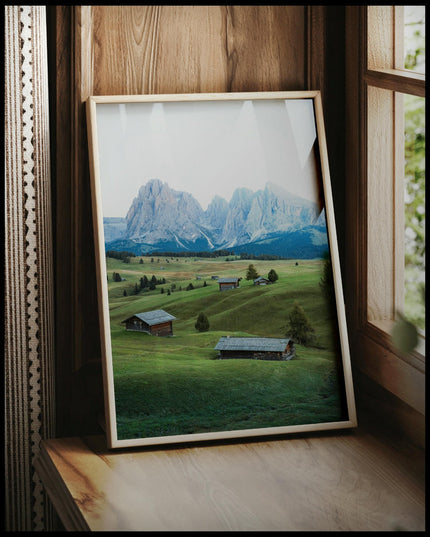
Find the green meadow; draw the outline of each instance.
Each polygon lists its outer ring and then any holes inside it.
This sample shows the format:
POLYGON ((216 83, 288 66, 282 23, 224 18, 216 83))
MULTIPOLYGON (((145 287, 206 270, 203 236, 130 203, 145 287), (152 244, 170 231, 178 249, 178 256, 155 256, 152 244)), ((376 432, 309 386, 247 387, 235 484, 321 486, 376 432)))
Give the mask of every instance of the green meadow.
POLYGON ((340 359, 337 343, 337 330, 319 286, 323 265, 323 260, 241 260, 233 256, 218 258, 154 257, 131 258, 129 263, 107 257, 107 266, 118 439, 150 437, 340 421, 345 419, 342 373, 339 369, 340 359), (286 323, 294 302, 298 300, 315 330, 316 341, 313 347, 296 346, 296 357, 289 361, 265 361, 246 359, 219 360, 214 348, 221 336, 287 337, 286 323), (174 316, 172 337, 156 337, 145 333, 127 332, 122 321, 133 314, 161 308, 174 316), (274 268, 279 278, 273 285, 255 286, 244 278, 251 262, 262 277, 274 268), (218 282, 211 277, 237 276, 242 278, 238 289, 220 292, 218 282), (161 281, 154 290, 135 290, 144 275, 161 281), (199 312, 205 312, 211 326, 207 332, 198 332, 194 326, 199 312), (113 272, 120 274, 122 281, 113 281, 113 272))

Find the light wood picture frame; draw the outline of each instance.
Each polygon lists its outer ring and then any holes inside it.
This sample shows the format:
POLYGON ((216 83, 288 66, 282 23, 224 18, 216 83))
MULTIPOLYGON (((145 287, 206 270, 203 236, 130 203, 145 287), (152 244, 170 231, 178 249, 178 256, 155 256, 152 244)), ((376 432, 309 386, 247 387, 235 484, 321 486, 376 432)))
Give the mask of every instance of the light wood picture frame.
POLYGON ((92 96, 86 102, 105 402, 105 422, 108 448, 113 448, 246 438, 304 432, 352 428, 357 425, 346 322, 320 91, 282 92, 116 96, 92 96))

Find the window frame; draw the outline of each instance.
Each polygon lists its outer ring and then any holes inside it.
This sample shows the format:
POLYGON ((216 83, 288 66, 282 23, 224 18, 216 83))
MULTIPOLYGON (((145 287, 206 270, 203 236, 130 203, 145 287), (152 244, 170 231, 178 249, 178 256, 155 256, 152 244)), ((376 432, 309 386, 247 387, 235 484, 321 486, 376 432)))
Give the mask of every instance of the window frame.
POLYGON ((391 343, 390 333, 394 323, 394 314, 403 303, 403 276, 404 258, 403 247, 393 255, 396 235, 403 234, 403 220, 394 216, 403 213, 403 191, 394 179, 403 165, 403 146, 399 142, 399 132, 403 141, 403 114, 396 91, 425 97, 425 75, 400 69, 400 46, 395 46, 399 33, 397 26, 404 23, 395 13, 400 6, 346 6, 345 16, 346 60, 346 205, 347 209, 346 230, 346 297, 353 366, 371 378, 423 414, 425 406, 425 354, 418 349, 411 353, 401 354, 391 343), (381 132, 383 126, 375 124, 375 116, 369 113, 369 99, 381 90, 389 90, 382 101, 389 116, 382 117, 383 121, 394 125, 390 139, 382 139, 381 132), (380 161, 389 162, 392 168, 385 173, 388 179, 381 182, 372 181, 371 165, 380 166, 381 162, 369 165, 369 159, 378 155, 378 151, 391 152, 391 158, 381 158, 380 161), (376 197, 385 204, 384 210, 379 212, 379 220, 373 220, 374 201, 376 197), (390 288, 390 299, 384 303, 386 292, 377 290, 380 285, 390 288), (385 254, 374 246, 383 243, 389 236, 385 254), (376 10, 377 24, 368 15, 368 9, 376 10), (377 314, 368 307, 373 302, 381 308, 377 314), (386 282, 387 267, 391 278, 386 282))

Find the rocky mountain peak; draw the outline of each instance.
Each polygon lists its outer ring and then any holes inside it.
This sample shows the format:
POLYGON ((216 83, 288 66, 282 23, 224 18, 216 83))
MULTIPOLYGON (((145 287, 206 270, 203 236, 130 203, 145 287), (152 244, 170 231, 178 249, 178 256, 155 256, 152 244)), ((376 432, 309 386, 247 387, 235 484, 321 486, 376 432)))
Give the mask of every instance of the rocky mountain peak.
POLYGON ((171 189, 168 184, 153 178, 140 188, 137 196, 134 200, 126 216, 126 234, 127 238, 142 240, 149 240, 159 239, 165 236, 173 237, 175 233, 192 235, 200 232, 196 223, 202 218, 203 209, 191 194, 171 189))
POLYGON ((155 178, 141 186, 129 209, 125 219, 125 231, 123 238, 142 244, 162 245, 166 248, 190 249, 208 250, 238 246, 261 240, 274 234, 294 232, 315 224, 319 214, 316 204, 291 194, 281 187, 268 182, 264 188, 255 192, 246 187, 236 188, 229 203, 218 194, 213 198, 205 212, 191 193, 173 190, 167 183, 155 178))

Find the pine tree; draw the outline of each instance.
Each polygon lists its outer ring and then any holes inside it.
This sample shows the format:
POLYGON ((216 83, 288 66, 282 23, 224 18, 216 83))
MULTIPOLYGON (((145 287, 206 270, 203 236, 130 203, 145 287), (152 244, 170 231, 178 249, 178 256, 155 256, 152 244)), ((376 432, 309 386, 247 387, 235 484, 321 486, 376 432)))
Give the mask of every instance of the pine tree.
POLYGON ((296 301, 295 301, 292 309, 288 317, 287 328, 287 336, 298 343, 308 346, 315 342, 315 332, 302 306, 296 301))
POLYGON ((248 265, 248 269, 246 275, 246 280, 253 280, 259 277, 259 275, 253 264, 248 265))
POLYGON ((334 284, 333 272, 330 258, 328 255, 325 257, 325 261, 323 271, 319 284, 321 290, 326 300, 328 305, 331 318, 334 318, 336 315, 336 306, 334 284))
POLYGON ((195 325, 195 328, 200 332, 208 331, 209 329, 209 321, 206 315, 202 312, 198 315, 195 325))
POLYGON ((273 283, 277 281, 278 280, 278 276, 275 270, 273 269, 271 269, 268 274, 268 280, 273 283))

